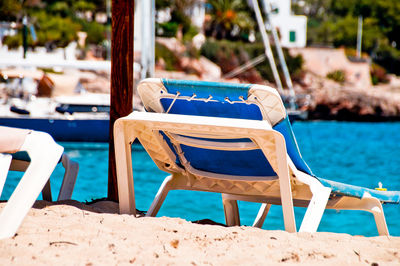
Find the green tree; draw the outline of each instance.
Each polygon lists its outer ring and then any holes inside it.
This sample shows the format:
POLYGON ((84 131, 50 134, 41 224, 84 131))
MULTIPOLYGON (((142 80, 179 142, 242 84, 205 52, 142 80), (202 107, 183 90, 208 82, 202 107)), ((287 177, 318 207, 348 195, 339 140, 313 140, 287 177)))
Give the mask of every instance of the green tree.
POLYGON ((103 25, 95 22, 85 22, 84 21, 82 30, 86 32, 87 32, 87 37, 86 42, 90 44, 101 44, 105 39, 106 30, 106 26, 103 25))
POLYGON ((76 11, 82 11, 80 12, 89 11, 95 11, 96 7, 95 4, 90 2, 84 1, 80 0, 82 1, 77 1, 73 3, 73 9, 76 11))
POLYGON ((7 21, 11 21, 16 19, 19 13, 22 8, 21 2, 17 0, 1 0, 0 3, 0 16, 1 20, 7 21))
POLYGON ((45 11, 41 11, 34 14, 37 20, 36 24, 36 28, 38 40, 38 45, 44 45, 47 43, 53 43, 60 47, 64 47, 68 45, 68 43, 77 39, 77 32, 81 29, 81 25, 77 23, 72 21, 70 17, 64 18, 60 16, 48 16, 45 11))
POLYGON ((60 2, 56 2, 48 6, 47 9, 51 14, 55 15, 55 14, 59 15, 63 17, 72 16, 72 13, 69 7, 69 6, 68 2, 64 1, 58 1, 60 2))
MULTIPOLYGON (((305 0, 305 6, 306 8, 301 11, 303 14, 309 17, 316 18, 320 18, 324 17, 332 0, 305 0)), ((294 6, 296 10, 301 10, 298 8, 296 8, 296 4, 295 2, 294 6)))

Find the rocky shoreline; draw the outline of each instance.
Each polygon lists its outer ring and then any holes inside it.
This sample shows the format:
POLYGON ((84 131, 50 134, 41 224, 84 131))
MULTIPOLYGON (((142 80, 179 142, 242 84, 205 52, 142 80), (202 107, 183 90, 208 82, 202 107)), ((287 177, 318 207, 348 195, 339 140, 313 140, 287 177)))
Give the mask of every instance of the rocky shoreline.
POLYGON ((311 48, 305 48, 290 51, 295 54, 301 54, 304 59, 303 71, 305 72, 304 76, 296 88, 296 92, 300 94, 305 94, 310 96, 310 100, 307 106, 310 120, 328 120, 351 121, 367 121, 371 122, 382 121, 400 121, 400 82, 399 78, 393 75, 388 75, 388 83, 375 86, 372 85, 370 73, 370 64, 366 61, 352 62, 347 58, 343 49, 311 48), (327 78, 328 73, 339 70, 345 75, 346 79, 343 83, 336 82, 327 78))
POLYGON ((340 84, 317 76, 313 76, 309 85, 301 89, 297 89, 297 93, 310 95, 310 101, 307 107, 309 116, 308 120, 335 120, 342 121, 375 122, 400 121, 400 89, 395 88, 389 84, 367 88, 362 88, 356 87, 351 84, 340 84))

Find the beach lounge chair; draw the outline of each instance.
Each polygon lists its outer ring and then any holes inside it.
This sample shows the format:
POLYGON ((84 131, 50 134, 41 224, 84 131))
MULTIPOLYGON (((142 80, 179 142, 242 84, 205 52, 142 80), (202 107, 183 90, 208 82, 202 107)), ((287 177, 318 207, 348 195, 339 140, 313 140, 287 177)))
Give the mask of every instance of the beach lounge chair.
POLYGON ((0 196, 4 185, 8 170, 21 171, 25 172, 19 183, 0 214, 0 239, 8 238, 13 236, 19 227, 27 213, 34 203, 41 191, 44 200, 52 201, 49 177, 58 163, 61 162, 65 169, 65 172, 61 188, 58 196, 58 200, 63 200, 70 199, 73 191, 79 167, 77 163, 70 160, 66 154, 63 154, 63 147, 55 143, 53 139, 49 134, 42 132, 0 126, 0 196))
POLYGON ((136 137, 159 168, 171 174, 164 181, 147 213, 148 217, 156 215, 169 190, 180 189, 206 191, 223 193, 223 201, 227 225, 240 225, 237 200, 243 200, 264 203, 253 226, 261 226, 272 203, 282 205, 285 231, 296 232, 293 206, 308 207, 299 231, 316 232, 325 208, 343 210, 363 210, 373 213, 380 236, 389 234, 381 203, 400 203, 400 192, 381 191, 349 185, 319 178, 314 175, 301 156, 282 101, 275 89, 265 86, 257 85, 159 79, 146 79, 139 84, 138 90, 147 112, 134 112, 126 117, 118 119, 114 127, 120 209, 120 213, 135 213, 135 205, 131 158, 131 145, 136 137))

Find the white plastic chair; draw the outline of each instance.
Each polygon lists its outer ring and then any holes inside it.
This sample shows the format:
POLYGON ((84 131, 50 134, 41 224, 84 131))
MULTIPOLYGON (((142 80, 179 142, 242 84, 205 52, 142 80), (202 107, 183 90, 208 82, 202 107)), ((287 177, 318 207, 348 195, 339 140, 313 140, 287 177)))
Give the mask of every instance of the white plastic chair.
POLYGON ((8 170, 8 166, 11 164, 10 170, 26 171, 0 214, 0 239, 12 237, 18 229, 26 215, 43 189, 43 198, 47 200, 51 200, 51 193, 49 179, 51 174, 61 159, 61 161, 66 170, 59 195, 58 200, 70 199, 73 191, 79 167, 77 163, 70 160, 66 154, 63 154, 63 147, 57 144, 49 134, 43 132, 31 131, 26 137, 19 151, 27 151, 31 162, 17 160, 14 162, 11 161, 12 156, 9 154, 0 156, 0 195, 2 190, 8 170))
POLYGON ((380 235, 389 235, 382 206, 382 203, 400 204, 400 191, 381 191, 332 181, 315 176, 302 157, 299 149, 282 101, 275 89, 266 86, 182 80, 148 79, 139 83, 138 90, 146 109, 158 113, 145 113, 135 112, 117 120, 114 126, 115 145, 119 196, 121 213, 135 213, 135 204, 131 157, 131 144, 137 138, 158 167, 171 175, 166 177, 148 211, 147 216, 155 216, 170 190, 179 189, 218 192, 222 194, 227 225, 240 225, 237 200, 263 203, 253 226, 261 227, 272 204, 282 205, 285 231, 296 232, 293 206, 308 207, 299 231, 313 232, 317 230, 325 209, 368 211, 373 214, 380 235), (228 169, 240 169, 234 173, 225 170, 228 169), (244 167, 235 168, 242 163, 244 167))

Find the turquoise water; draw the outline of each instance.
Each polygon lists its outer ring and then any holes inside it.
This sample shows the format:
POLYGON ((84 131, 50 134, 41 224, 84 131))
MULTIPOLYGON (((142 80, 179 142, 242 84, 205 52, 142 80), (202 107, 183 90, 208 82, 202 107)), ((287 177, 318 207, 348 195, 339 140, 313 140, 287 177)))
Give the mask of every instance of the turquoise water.
MULTIPOLYGON (((318 176, 337 181, 374 188, 380 180, 389 190, 400 190, 400 123, 359 123, 337 122, 296 122, 293 126, 302 154, 314 173, 318 176)), ((72 199, 83 201, 105 197, 107 194, 108 144, 76 143, 61 143, 70 157, 80 163, 80 170, 72 199)), ((224 218, 221 199, 221 195, 214 193, 183 191, 172 191, 168 195, 164 204, 159 212, 158 216, 180 217, 188 220, 211 219, 217 222, 224 223, 224 218)), ((133 145, 133 162, 136 202, 138 210, 147 210, 162 181, 166 174, 158 169, 145 152, 139 145, 133 145)), ((318 231, 324 231, 348 233, 355 235, 376 236, 377 232, 372 214, 356 211, 344 211, 326 210, 318 231)), ((392 235, 400 236, 400 206, 387 204, 384 208, 389 229, 392 235)), ((239 209, 241 216, 241 223, 245 225, 251 225, 256 215, 260 205, 255 203, 239 202, 239 209)), ((268 229, 283 229, 282 211, 280 206, 272 206, 263 228, 268 229)), ((11 173, 8 178, 1 199, 9 198, 21 174, 11 173)), ((56 170, 52 176, 53 180, 53 191, 58 191, 63 173, 63 167, 57 166, 56 170)), ((295 212, 298 228, 305 211, 305 208, 296 208, 295 212)))

